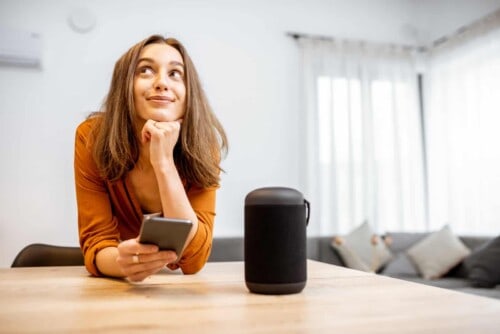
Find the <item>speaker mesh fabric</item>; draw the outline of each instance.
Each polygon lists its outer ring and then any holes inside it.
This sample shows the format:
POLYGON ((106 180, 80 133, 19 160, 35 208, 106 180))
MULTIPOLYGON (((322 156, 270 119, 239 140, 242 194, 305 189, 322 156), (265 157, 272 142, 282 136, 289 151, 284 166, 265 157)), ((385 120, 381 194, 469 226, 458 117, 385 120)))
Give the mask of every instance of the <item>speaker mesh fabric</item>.
POLYGON ((244 243, 245 273, 245 278, 248 282, 271 284, 305 282, 307 278, 305 205, 251 205, 245 207, 245 239, 244 243))

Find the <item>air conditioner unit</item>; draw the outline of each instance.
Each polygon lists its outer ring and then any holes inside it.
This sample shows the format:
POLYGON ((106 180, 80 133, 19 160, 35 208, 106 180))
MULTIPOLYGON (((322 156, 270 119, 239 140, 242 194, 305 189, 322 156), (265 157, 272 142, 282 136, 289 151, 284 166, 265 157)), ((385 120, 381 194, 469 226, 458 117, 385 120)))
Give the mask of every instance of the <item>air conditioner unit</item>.
POLYGON ((41 63, 42 44, 40 35, 36 33, 12 29, 4 27, 0 27, 0 64, 3 65, 22 66, 33 67, 40 67, 41 63))

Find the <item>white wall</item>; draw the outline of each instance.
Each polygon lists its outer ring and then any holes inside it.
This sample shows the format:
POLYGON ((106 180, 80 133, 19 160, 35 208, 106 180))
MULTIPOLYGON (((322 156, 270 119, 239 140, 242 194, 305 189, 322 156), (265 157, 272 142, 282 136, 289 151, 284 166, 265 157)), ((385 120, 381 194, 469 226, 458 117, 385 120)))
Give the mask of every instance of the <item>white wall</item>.
POLYGON ((284 33, 290 31, 366 40, 408 44, 415 43, 415 29, 431 39, 430 29, 439 36, 500 6, 500 1, 443 1, 439 8, 447 14, 437 17, 432 8, 437 1, 369 0, 346 1, 340 0, 247 1, 213 0, 80 1, 72 0, 0 0, 0 26, 40 33, 43 41, 42 65, 40 69, 0 66, 0 266, 9 266, 16 253, 27 243, 38 242, 71 245, 78 245, 75 198, 73 180, 73 139, 75 127, 90 111, 97 110, 107 90, 115 60, 133 44, 153 33, 161 33, 177 37, 186 45, 197 67, 212 105, 227 131, 230 141, 230 154, 223 164, 226 171, 218 197, 215 236, 243 235, 243 204, 245 195, 255 188, 274 185, 289 186, 301 190, 301 157, 297 155, 297 148, 303 134, 299 119, 298 53, 294 41, 284 33), (96 15, 97 24, 92 31, 82 34, 73 31, 67 23, 68 16, 74 9, 84 7, 96 15), (425 26, 419 28, 419 22, 425 22, 425 26))

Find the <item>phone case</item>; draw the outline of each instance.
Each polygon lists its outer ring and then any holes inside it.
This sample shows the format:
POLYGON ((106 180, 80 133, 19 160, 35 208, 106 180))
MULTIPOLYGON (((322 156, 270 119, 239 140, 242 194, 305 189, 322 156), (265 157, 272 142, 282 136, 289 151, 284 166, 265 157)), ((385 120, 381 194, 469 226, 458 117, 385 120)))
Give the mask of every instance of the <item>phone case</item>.
POLYGON ((146 216, 143 222, 140 233, 139 240, 140 243, 157 245, 162 250, 171 250, 175 251, 179 260, 183 252, 187 237, 192 227, 192 222, 184 219, 178 219, 150 216, 146 216))

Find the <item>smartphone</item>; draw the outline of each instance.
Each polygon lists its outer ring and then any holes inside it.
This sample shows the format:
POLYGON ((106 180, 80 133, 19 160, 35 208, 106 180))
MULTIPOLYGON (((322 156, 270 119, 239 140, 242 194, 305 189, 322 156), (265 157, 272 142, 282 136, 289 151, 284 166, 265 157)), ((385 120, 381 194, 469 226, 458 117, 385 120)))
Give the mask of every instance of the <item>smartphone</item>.
POLYGON ((177 255, 179 260, 183 252, 186 242, 188 236, 193 224, 190 220, 184 219, 178 219, 153 216, 145 216, 141 228, 139 236, 139 242, 146 244, 154 244, 158 246, 160 250, 173 250, 177 255))

